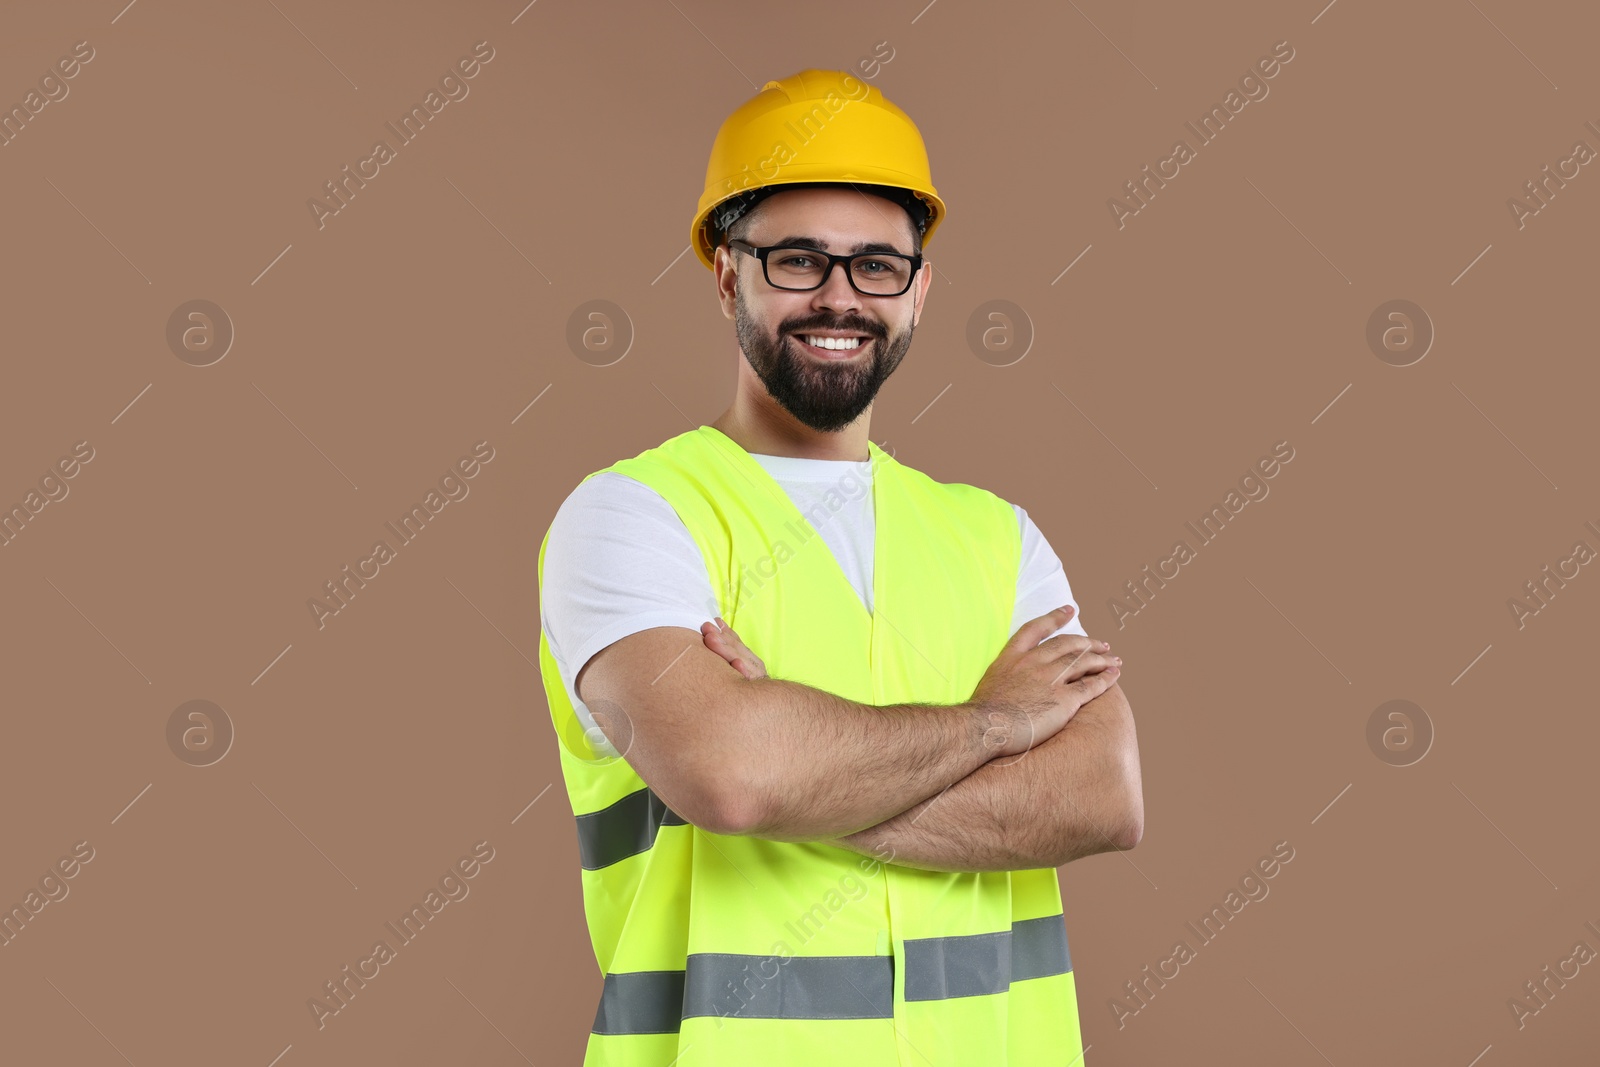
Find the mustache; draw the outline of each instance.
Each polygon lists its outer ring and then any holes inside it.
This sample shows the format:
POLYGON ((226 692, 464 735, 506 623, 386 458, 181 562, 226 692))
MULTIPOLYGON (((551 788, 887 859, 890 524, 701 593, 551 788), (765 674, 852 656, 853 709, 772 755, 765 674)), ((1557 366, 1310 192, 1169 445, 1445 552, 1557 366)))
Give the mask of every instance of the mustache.
POLYGON ((859 332, 878 339, 885 339, 887 331, 882 324, 861 318, 849 317, 838 319, 830 318, 822 319, 814 318, 785 325, 780 332, 790 334, 806 333, 815 330, 831 330, 859 332))

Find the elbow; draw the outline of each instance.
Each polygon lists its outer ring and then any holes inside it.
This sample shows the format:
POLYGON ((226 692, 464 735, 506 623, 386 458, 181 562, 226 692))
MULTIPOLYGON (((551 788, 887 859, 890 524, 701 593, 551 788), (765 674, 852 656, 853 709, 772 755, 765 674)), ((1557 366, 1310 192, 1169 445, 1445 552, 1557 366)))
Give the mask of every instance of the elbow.
POLYGON ((709 833, 727 836, 749 834, 755 825, 753 814, 737 797, 719 789, 695 788, 675 803, 668 804, 672 811, 688 823, 709 833))
POLYGON ((769 738, 759 728, 759 718, 738 705, 718 708, 714 747, 702 748, 696 761, 708 820, 701 828, 720 835, 762 837, 778 840, 810 839, 793 836, 795 815, 785 774, 789 769, 782 760, 773 756, 769 738))
POLYGON ((1131 731, 1131 717, 1130 730, 1127 742, 1121 752, 1120 767, 1122 830, 1118 844, 1119 850, 1126 851, 1137 847, 1142 839, 1144 828, 1144 806, 1139 752, 1131 731))
POLYGON ((680 764, 670 782, 658 782, 651 786, 671 810, 686 822, 707 832, 722 835, 739 835, 748 833, 754 822, 754 814, 743 798, 741 790, 724 775, 691 771, 680 764))
MULTIPOLYGON (((712 748, 702 751, 700 776, 708 802, 706 806, 710 824, 702 827, 713 833, 734 836, 760 836, 771 827, 774 806, 763 801, 771 796, 769 770, 765 762, 766 748, 762 739, 751 732, 757 718, 737 698, 729 702, 718 702, 712 716, 717 726, 708 739, 714 739, 712 748)), ((739 679, 734 685, 747 686, 749 682, 739 679)))
POLYGON ((1123 808, 1124 816, 1121 822, 1121 829, 1115 840, 1118 850, 1125 851, 1136 848, 1142 839, 1144 828, 1144 808, 1142 794, 1142 785, 1135 765, 1131 781, 1128 785, 1123 808))
POLYGON ((724 764, 700 773, 693 814, 683 813, 686 819, 707 832, 728 836, 759 836, 768 825, 770 812, 757 801, 761 795, 747 775, 732 771, 724 764))
POLYGON ((707 832, 727 836, 748 836, 758 834, 764 822, 758 809, 750 801, 748 792, 723 785, 702 805, 701 818, 689 820, 707 832))
POLYGON ((756 836, 766 823, 769 812, 757 800, 766 793, 757 787, 757 777, 761 772, 756 753, 731 708, 726 715, 722 704, 709 707, 702 721, 709 727, 689 744, 680 745, 672 754, 671 763, 683 795, 684 808, 674 808, 688 822, 708 832, 726 836, 756 836))
POLYGON ((1142 839, 1144 828, 1142 804, 1137 809, 1124 824, 1123 829, 1115 840, 1118 851, 1127 851, 1136 848, 1142 839))

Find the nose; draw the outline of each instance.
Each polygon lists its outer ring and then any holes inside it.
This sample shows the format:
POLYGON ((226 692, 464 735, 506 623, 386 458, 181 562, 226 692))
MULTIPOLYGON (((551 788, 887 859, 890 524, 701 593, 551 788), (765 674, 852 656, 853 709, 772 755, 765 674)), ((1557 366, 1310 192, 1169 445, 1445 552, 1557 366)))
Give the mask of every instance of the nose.
POLYGON ((814 293, 812 306, 830 308, 836 311, 860 308, 860 297, 850 282, 847 263, 840 262, 831 265, 823 284, 814 293))

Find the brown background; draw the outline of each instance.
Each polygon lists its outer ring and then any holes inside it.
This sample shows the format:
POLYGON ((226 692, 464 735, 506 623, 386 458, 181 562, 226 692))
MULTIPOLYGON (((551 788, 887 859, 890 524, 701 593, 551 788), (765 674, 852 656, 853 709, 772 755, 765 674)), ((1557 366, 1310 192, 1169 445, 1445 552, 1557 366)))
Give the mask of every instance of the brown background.
POLYGON ((1594 11, 1586 5, 1296 3, 1011 5, 662 3, 244 4, 115 0, 7 9, 0 38, 0 103, 19 102, 80 39, 96 54, 0 155, 6 211, 0 501, 9 509, 82 440, 95 456, 0 554, 6 656, 1 903, 17 902, 80 840, 95 856, 0 955, 6 1062, 94 1064, 577 1063, 601 987, 582 916, 575 839, 537 670, 536 551, 556 507, 582 476, 716 417, 730 401, 737 350, 704 268, 682 250, 716 125, 767 79, 893 53, 871 80, 920 123, 950 215, 927 249, 938 271, 916 343, 876 405, 870 435, 936 478, 980 484, 1029 509, 1063 560, 1091 634, 1113 639, 1139 726, 1148 821, 1140 847, 1071 864, 1061 874, 1090 1065, 1196 1062, 1574 1064, 1595 1062, 1600 969, 1590 964, 1519 1030, 1507 1000, 1597 936, 1592 651, 1600 580, 1587 566, 1520 629, 1506 601, 1600 526, 1594 447, 1594 239, 1600 181, 1590 164, 1520 229, 1506 202, 1600 123, 1594 11), (496 850, 459 900, 320 1031, 306 1004, 479 840, 496 850), (495 458, 347 607, 320 629, 306 604, 483 439, 495 458), (306 205, 481 40, 495 50, 469 88, 320 229, 306 205), (1226 530, 1120 630, 1108 602, 1284 439, 1296 455, 1226 530), (1215 141, 1119 230, 1106 204, 1284 39, 1295 55, 1215 141), (1394 367, 1367 344, 1368 318, 1395 298, 1420 304, 1437 334, 1423 360, 1394 367), (167 741, 174 710, 196 698, 218 704, 236 733, 223 760, 191 767, 167 741), (235 334, 224 359, 196 367, 168 346, 168 318, 196 298, 221 306, 235 334), (968 320, 997 298, 1023 308, 1033 335, 1026 358, 999 368, 967 346, 968 320), (1373 712, 1394 698, 1420 705, 1434 736, 1423 760, 1394 767, 1366 739, 1373 712), (1296 856, 1209 946, 1187 930, 1281 840, 1296 856), (624 309, 627 357, 601 368, 566 342, 573 310, 598 298, 624 309), (1120 1029, 1109 1001, 1182 938, 1197 956, 1120 1029))

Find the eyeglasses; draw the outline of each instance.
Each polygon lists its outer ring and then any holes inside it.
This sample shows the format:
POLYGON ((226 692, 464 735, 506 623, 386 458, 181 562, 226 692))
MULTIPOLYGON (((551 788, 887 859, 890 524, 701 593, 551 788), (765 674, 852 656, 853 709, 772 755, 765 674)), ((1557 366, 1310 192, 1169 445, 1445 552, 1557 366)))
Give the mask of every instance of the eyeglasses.
POLYGON ((810 291, 820 288, 829 276, 835 264, 845 264, 847 277, 856 292, 871 296, 897 296, 906 292, 923 261, 922 255, 909 256, 897 253, 872 252, 849 255, 836 255, 806 247, 780 246, 757 247, 739 239, 728 239, 729 248, 746 253, 762 261, 765 280, 775 288, 792 291, 810 291))

